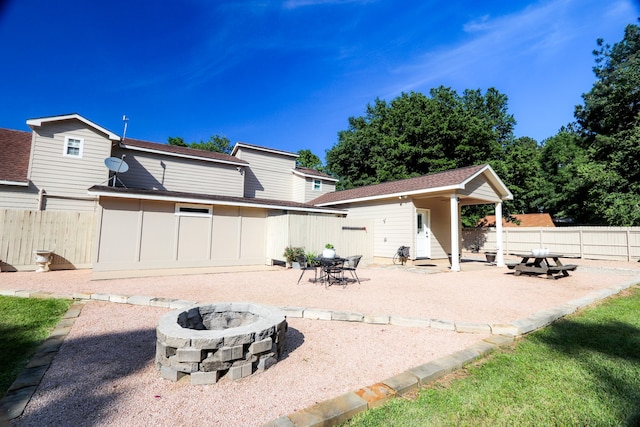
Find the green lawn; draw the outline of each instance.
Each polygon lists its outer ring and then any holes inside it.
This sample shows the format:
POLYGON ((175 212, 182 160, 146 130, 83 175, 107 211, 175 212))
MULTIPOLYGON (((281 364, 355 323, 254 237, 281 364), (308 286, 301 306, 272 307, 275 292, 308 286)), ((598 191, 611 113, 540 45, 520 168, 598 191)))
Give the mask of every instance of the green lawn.
POLYGON ((2 349, 0 353, 0 397, 4 396, 7 390, 24 367, 37 348, 48 335, 72 303, 72 301, 56 299, 32 299, 0 296, 0 337, 2 349))
POLYGON ((622 426, 640 426, 640 289, 634 288, 620 297, 610 299, 599 305, 557 322, 551 326, 531 334, 511 349, 499 350, 483 360, 455 374, 455 378, 447 378, 419 392, 415 400, 398 398, 379 408, 360 414, 344 425, 349 426, 622 426))

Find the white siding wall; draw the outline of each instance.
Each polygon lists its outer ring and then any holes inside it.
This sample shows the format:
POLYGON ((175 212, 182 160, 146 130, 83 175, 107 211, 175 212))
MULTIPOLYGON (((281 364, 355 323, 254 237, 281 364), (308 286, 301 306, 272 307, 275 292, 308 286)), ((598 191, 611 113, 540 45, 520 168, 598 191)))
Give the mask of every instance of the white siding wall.
POLYGON ((104 159, 110 156, 111 148, 111 141, 104 136, 88 128, 81 121, 70 120, 62 122, 48 123, 35 129, 33 143, 31 151, 32 155, 29 171, 29 177, 37 189, 42 189, 46 191, 45 210, 62 210, 93 211, 96 205, 95 200, 87 195, 87 189, 94 185, 103 183, 108 177, 108 171, 104 164, 104 159), (82 158, 64 157, 63 153, 66 136, 84 139, 82 158))
POLYGON ((390 200, 386 202, 377 201, 376 204, 368 203, 361 205, 348 207, 348 219, 370 219, 373 221, 374 243, 373 255, 376 257, 393 257, 399 246, 411 246, 411 257, 414 257, 415 249, 413 230, 413 225, 415 213, 415 207, 411 201, 390 200))
POLYGON ((295 167, 295 157, 240 147, 235 156, 249 162, 250 167, 245 174, 245 183, 244 196, 246 197, 282 200, 291 200, 293 191, 292 188, 291 170, 295 167))
POLYGON ((128 187, 135 188, 151 189, 242 197, 244 185, 244 176, 238 171, 236 166, 192 159, 188 159, 130 150, 116 149, 113 154, 118 157, 126 154, 125 160, 129 166, 129 171, 118 175, 119 179, 128 187))

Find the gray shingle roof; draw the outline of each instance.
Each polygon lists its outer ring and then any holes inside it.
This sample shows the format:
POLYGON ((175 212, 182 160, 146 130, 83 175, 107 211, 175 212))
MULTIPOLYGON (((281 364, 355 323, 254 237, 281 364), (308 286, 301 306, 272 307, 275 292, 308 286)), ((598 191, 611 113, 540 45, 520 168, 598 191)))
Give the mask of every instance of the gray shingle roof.
POLYGON ((400 193, 414 192, 422 190, 433 190, 445 187, 460 185, 486 167, 488 165, 484 164, 462 168, 411 178, 339 191, 325 194, 309 202, 311 203, 320 206, 340 203, 360 199, 382 197, 388 195, 394 195, 400 193))
POLYGON ((248 165, 248 162, 233 156, 224 153, 214 152, 172 145, 127 138, 121 142, 121 145, 135 147, 150 150, 160 151, 161 152, 205 159, 210 159, 238 164, 244 164, 248 165))

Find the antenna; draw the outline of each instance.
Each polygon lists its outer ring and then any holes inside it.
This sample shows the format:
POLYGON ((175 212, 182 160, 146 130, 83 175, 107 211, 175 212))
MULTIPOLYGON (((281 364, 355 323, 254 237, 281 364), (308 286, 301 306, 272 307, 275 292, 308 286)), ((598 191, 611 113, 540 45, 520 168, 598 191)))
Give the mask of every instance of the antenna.
POLYGON ((129 124, 127 123, 129 119, 128 118, 125 114, 124 116, 123 114, 122 119, 124 123, 124 127, 122 141, 124 141, 126 137, 127 125, 129 124))

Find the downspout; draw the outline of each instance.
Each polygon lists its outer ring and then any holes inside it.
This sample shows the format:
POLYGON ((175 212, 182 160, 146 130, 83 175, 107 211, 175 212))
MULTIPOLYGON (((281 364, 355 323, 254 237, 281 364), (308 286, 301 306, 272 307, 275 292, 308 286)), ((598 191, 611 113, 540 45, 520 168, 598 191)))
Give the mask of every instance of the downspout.
POLYGON ((503 244, 503 237, 502 214, 502 202, 498 202, 495 206, 496 226, 496 266, 501 267, 505 265, 504 261, 503 244))
POLYGON ((40 188, 38 194, 38 210, 42 211, 43 209, 44 211, 44 199, 46 192, 44 189, 45 188, 40 188))

